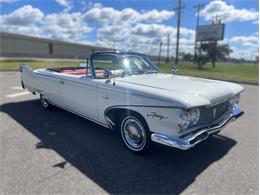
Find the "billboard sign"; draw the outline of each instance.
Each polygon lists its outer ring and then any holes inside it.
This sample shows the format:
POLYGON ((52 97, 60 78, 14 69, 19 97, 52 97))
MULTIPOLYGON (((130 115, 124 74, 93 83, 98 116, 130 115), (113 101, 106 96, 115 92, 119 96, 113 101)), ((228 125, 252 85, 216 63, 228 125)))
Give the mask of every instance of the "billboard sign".
POLYGON ((224 38, 224 31, 225 25, 223 24, 212 24, 210 25, 206 25, 198 26, 196 30, 196 41, 214 41, 223 40, 224 38))

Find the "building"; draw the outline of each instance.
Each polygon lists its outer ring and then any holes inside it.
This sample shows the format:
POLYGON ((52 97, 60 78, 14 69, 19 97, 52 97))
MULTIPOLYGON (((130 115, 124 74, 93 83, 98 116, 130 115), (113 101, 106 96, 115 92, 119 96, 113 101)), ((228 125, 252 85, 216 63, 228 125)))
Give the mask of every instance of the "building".
POLYGON ((48 39, 21 35, 9 33, 0 32, 0 57, 5 57, 9 58, 13 57, 32 58, 46 58, 69 59, 85 59, 91 52, 96 51, 101 51, 112 50, 107 48, 102 48, 89 45, 80 44, 48 39))
MULTIPOLYGON (((22 35, 10 33, 0 32, 0 57, 9 58, 37 58, 60 59, 85 59, 91 53, 95 51, 109 51, 114 50, 110 48, 106 48, 98 47, 91 45, 80 44, 74 43, 55 40, 22 35)), ((153 56, 149 55, 150 58, 155 61, 158 61, 159 56, 153 56)), ((165 56, 161 56, 161 61, 165 61, 165 56)))

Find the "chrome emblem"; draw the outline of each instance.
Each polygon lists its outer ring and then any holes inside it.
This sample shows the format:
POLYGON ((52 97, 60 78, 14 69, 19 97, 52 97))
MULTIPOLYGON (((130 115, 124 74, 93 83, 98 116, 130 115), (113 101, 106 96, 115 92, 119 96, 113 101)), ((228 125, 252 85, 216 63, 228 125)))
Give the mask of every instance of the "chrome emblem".
POLYGON ((147 117, 158 118, 160 120, 164 119, 168 119, 169 118, 162 115, 158 114, 154 112, 151 112, 147 114, 147 117))
POLYGON ((217 109, 215 107, 213 110, 213 118, 217 117, 216 116, 217 109))

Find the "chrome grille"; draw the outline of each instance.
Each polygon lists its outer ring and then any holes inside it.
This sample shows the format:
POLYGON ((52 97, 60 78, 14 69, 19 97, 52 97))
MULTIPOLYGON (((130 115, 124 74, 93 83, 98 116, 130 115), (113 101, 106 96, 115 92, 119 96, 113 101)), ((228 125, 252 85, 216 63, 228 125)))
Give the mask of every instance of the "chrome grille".
POLYGON ((200 119, 197 125, 206 125, 212 123, 222 116, 228 112, 229 107, 228 102, 224 102, 224 103, 219 104, 215 106, 207 108, 201 108, 200 111, 200 119))

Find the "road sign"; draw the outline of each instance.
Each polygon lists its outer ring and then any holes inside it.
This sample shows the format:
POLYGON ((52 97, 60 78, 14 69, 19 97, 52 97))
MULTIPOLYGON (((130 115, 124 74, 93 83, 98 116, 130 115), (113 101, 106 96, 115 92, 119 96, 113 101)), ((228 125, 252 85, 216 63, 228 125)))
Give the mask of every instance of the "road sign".
POLYGON ((198 26, 196 30, 196 41, 214 41, 223 40, 224 38, 224 33, 225 25, 223 24, 212 24, 210 25, 206 25, 198 26))

